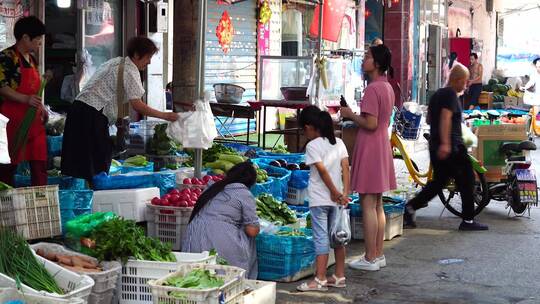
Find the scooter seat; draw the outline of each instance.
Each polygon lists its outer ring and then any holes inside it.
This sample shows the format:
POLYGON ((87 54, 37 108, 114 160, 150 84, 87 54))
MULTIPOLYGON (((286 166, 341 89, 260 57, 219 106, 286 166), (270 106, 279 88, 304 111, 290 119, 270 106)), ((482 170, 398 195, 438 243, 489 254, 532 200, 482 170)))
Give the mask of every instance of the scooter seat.
POLYGON ((519 143, 511 142, 505 142, 501 144, 500 150, 501 152, 506 154, 514 152, 515 153, 519 153, 525 151, 529 151, 536 150, 536 146, 534 142, 530 141, 523 141, 519 143))

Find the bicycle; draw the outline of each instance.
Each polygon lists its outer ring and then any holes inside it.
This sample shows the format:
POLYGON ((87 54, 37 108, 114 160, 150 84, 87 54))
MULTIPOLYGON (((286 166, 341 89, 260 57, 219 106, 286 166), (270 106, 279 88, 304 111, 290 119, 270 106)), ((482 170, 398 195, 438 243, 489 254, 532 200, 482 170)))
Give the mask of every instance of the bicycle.
MULTIPOLYGON (((433 168, 430 162, 425 172, 421 172, 418 166, 411 158, 405 148, 404 140, 417 140, 421 129, 411 124, 404 116, 401 111, 396 109, 394 119, 390 141, 393 150, 394 162, 396 165, 396 160, 403 161, 406 167, 406 173, 417 186, 424 187, 427 183, 433 179, 433 168), (408 134, 407 138, 402 137, 404 133, 408 134), (417 134, 411 138, 410 134, 417 134)), ((475 210, 474 215, 479 214, 488 204, 490 200, 487 182, 484 175, 488 171, 479 162, 476 158, 469 154, 469 158, 476 176, 476 181, 474 189, 475 210)), ((445 188, 438 195, 445 208, 458 217, 462 217, 461 202, 455 202, 453 199, 459 192, 452 179, 445 188)), ((424 138, 429 141, 429 133, 423 133, 424 138)))

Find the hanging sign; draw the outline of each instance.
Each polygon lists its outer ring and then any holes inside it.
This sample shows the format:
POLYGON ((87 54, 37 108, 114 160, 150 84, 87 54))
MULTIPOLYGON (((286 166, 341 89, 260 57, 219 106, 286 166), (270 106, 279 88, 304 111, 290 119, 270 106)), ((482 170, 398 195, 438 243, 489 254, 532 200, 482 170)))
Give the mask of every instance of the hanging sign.
MULTIPOLYGON (((338 41, 340 30, 341 32, 342 24, 348 4, 348 0, 327 0, 324 3, 323 12, 322 38, 329 41, 336 42, 338 41)), ((319 31, 319 14, 320 4, 315 9, 314 16, 310 28, 310 36, 317 39, 319 31)))
POLYGON ((219 43, 224 53, 228 53, 233 38, 234 32, 234 28, 229 13, 225 10, 223 13, 221 18, 216 29, 216 34, 219 43))
POLYGON ((30 4, 28 1, 16 0, 4 0, 0 2, 0 24, 4 26, 4 31, 0 33, 0 45, 2 49, 10 45, 15 43, 15 38, 13 34, 13 28, 16 21, 20 18, 29 14, 30 4))

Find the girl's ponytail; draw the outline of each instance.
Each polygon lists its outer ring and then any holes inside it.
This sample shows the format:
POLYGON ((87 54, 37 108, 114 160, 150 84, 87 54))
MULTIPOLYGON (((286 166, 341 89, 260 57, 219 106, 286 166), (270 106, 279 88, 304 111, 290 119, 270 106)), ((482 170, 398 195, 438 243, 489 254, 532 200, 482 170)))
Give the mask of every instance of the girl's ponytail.
POLYGON ((333 121, 329 113, 325 111, 321 111, 318 116, 319 116, 319 120, 316 127, 319 131, 322 137, 327 138, 332 145, 336 145, 336 139, 334 131, 333 122, 333 121))

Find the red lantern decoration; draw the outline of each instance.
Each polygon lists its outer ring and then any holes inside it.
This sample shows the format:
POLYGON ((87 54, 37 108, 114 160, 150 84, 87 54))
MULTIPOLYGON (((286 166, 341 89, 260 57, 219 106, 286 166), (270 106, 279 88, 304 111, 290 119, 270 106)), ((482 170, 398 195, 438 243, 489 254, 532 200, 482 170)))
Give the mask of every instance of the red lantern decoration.
POLYGON ((216 34, 219 43, 224 53, 228 52, 230 48, 234 34, 234 28, 229 13, 225 10, 222 15, 222 17, 219 22, 216 28, 216 34))

